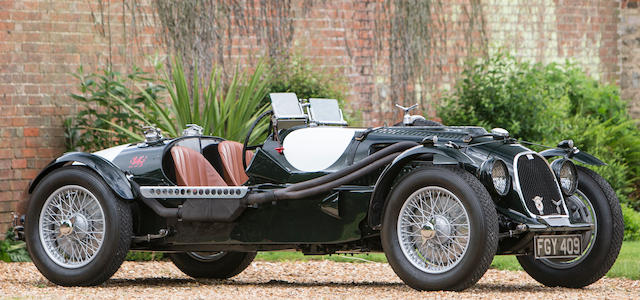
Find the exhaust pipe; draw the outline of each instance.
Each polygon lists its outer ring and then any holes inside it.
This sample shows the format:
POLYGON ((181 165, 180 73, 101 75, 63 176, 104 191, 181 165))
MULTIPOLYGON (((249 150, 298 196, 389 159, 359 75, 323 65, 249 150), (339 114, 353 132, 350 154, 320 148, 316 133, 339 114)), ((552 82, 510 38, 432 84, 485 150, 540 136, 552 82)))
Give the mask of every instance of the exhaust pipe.
POLYGON ((155 199, 146 198, 140 194, 138 185, 134 183, 138 198, 158 215, 167 218, 176 218, 188 221, 215 221, 226 222, 233 221, 242 210, 248 205, 258 204, 281 200, 301 199, 328 192, 337 187, 353 181, 389 164, 405 150, 418 145, 414 142, 399 142, 382 149, 350 166, 334 173, 291 185, 285 188, 259 193, 251 193, 239 201, 229 201, 219 202, 201 199, 192 200, 202 201, 197 203, 186 202, 181 208, 167 208, 155 199), (228 206, 234 204, 232 208, 228 206))
POLYGON ((413 142, 399 142, 383 149, 346 168, 334 173, 292 185, 286 188, 260 193, 250 194, 243 200, 245 204, 250 205, 282 200, 300 199, 328 192, 334 188, 350 182, 368 174, 388 164, 405 150, 419 144, 413 142))

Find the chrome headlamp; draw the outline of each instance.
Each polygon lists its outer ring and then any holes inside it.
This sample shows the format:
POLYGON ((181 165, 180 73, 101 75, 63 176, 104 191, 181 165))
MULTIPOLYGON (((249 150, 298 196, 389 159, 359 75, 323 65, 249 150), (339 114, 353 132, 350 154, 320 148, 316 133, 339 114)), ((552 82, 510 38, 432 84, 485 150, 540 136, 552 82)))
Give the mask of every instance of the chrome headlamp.
POLYGON ((564 195, 567 196, 573 195, 576 192, 578 183, 577 173, 577 169, 575 165, 571 160, 564 158, 555 160, 551 163, 551 167, 554 172, 557 179, 560 185, 560 187, 564 195))
POLYGON ((491 159, 485 163, 481 169, 484 174, 485 182, 493 187, 493 189, 497 194, 501 196, 505 196, 509 191, 511 187, 511 178, 508 169, 506 165, 502 160, 498 159, 491 159))

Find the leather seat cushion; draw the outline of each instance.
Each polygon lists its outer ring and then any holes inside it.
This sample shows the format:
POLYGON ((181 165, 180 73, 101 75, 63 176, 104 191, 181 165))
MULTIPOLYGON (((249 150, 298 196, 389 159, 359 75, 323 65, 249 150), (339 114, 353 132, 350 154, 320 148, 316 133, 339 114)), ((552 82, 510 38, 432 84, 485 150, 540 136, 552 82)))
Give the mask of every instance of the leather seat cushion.
POLYGON ((171 154, 173 158, 175 166, 177 183, 181 186, 227 186, 226 183, 215 169, 203 155, 199 152, 189 148, 181 146, 174 146, 171 150, 171 154))
MULTIPOLYGON (((218 150, 224 169, 224 178, 228 185, 239 186, 245 183, 248 179, 242 161, 242 155, 243 145, 240 143, 232 141, 222 141, 218 146, 218 150)), ((252 159, 253 153, 247 150, 246 155, 247 164, 252 159)))

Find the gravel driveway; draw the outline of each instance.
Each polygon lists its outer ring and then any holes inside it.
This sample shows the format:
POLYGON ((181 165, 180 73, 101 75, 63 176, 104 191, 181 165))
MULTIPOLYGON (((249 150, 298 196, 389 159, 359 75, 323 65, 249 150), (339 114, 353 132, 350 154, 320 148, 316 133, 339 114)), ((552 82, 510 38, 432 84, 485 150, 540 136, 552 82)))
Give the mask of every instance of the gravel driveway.
POLYGON ((194 280, 185 276, 170 262, 125 262, 113 278, 99 287, 81 288, 62 288, 49 283, 31 263, 0 263, 0 298, 72 298, 76 299, 117 298, 127 299, 144 298, 204 299, 275 298, 377 298, 421 299, 425 297, 456 298, 516 299, 536 298, 543 299, 609 298, 614 300, 640 297, 640 281, 614 278, 605 278, 584 289, 576 290, 560 288, 546 288, 535 282, 525 272, 489 270, 476 286, 461 293, 445 292, 418 292, 403 284, 386 263, 339 263, 330 261, 274 262, 257 261, 237 277, 227 281, 205 280, 194 280))

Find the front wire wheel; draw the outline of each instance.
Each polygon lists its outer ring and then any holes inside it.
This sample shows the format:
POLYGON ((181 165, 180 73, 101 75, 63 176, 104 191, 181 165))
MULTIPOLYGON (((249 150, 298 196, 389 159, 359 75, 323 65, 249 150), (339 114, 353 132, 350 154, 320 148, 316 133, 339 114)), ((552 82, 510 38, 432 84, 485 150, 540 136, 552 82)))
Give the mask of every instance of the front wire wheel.
POLYGON ((580 256, 573 259, 536 259, 531 255, 517 256, 519 263, 528 274, 537 281, 547 286, 557 286, 573 288, 580 288, 591 284, 603 277, 613 265, 620 251, 624 232, 624 225, 619 201, 613 189, 601 176, 593 171, 578 165, 578 184, 577 193, 568 199, 567 204, 570 219, 572 223, 589 223, 594 224, 595 230, 583 233, 583 242, 585 246, 580 256))
POLYGON ((598 231, 598 224, 595 210, 588 197, 582 192, 578 190, 576 193, 567 199, 567 207, 570 213, 569 216, 571 223, 586 223, 594 225, 594 230, 586 231, 582 234, 583 248, 579 257, 573 258, 546 258, 540 259, 541 262, 553 268, 560 269, 568 269, 574 267, 583 261, 588 255, 594 246, 598 231))
POLYGON ((397 275, 408 285, 419 290, 462 290, 476 283, 487 270, 496 252, 498 240, 497 214, 489 193, 477 178, 459 167, 426 166, 412 171, 399 180, 390 193, 384 212, 381 235, 382 245, 389 263, 397 275))
POLYGON ((397 233, 402 251, 413 265, 424 272, 434 274, 442 273, 450 270, 458 264, 466 252, 469 243, 470 231, 468 214, 458 197, 446 189, 435 186, 430 186, 419 189, 410 196, 401 209, 397 227, 397 233))

